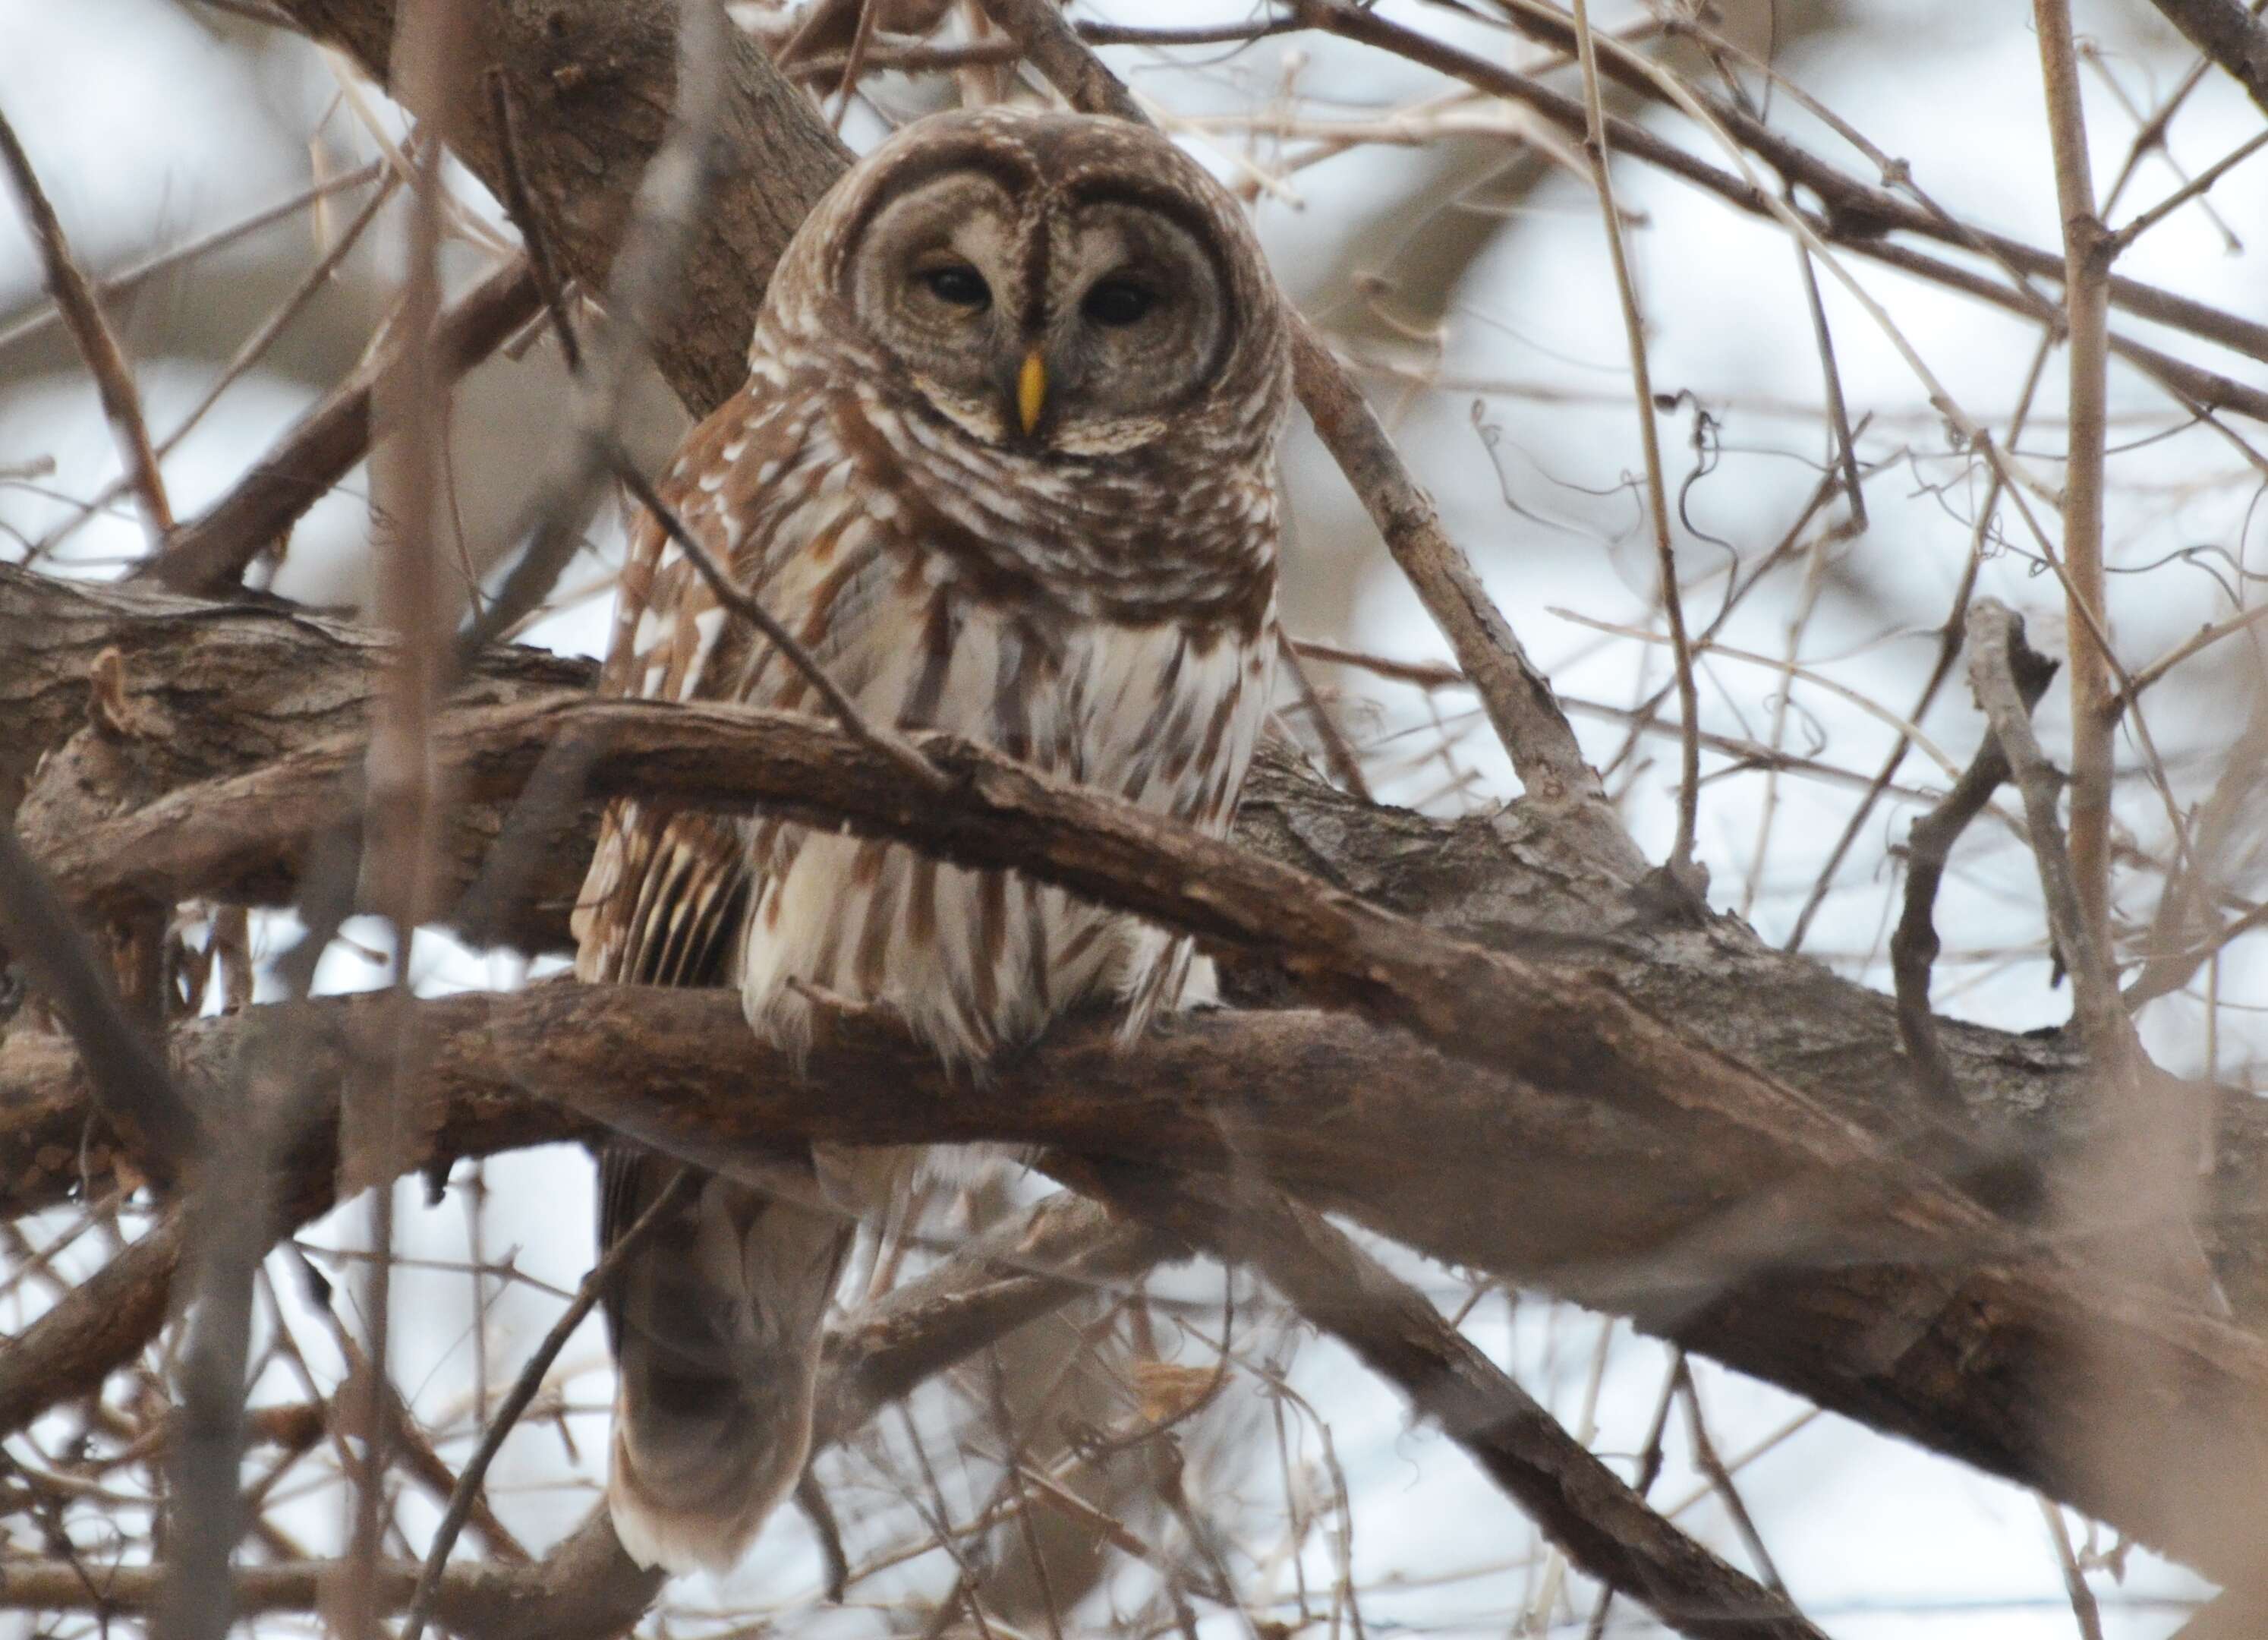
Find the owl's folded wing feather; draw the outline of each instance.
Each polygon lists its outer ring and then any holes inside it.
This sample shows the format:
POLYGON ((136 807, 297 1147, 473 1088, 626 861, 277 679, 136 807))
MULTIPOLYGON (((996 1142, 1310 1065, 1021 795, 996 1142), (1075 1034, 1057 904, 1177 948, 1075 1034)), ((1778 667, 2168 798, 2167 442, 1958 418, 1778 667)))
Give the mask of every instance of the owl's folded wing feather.
MULTIPOLYGON (((625 1264, 606 1297, 606 1317, 620 1372, 608 1496, 618 1534, 635 1559, 675 1570, 729 1564, 798 1477, 805 1457, 820 1321, 850 1241, 849 1222, 806 1204, 817 1194, 806 1158, 783 1157, 777 1193, 712 1178, 653 1230, 652 1242, 625 1264)), ((755 879, 746 820, 624 798, 610 805, 575 917, 579 979, 698 987, 732 983, 755 879)), ((812 421, 784 408, 760 378, 696 429, 659 491, 664 500, 741 587, 761 595, 784 559, 807 548, 800 533, 782 528, 778 496, 796 489, 812 421)), ((649 514, 633 530, 601 692, 666 700, 751 698, 750 639, 649 514)), ((599 1245, 609 1248, 660 1193, 674 1171, 661 1157, 617 1145, 600 1156, 599 1245)))

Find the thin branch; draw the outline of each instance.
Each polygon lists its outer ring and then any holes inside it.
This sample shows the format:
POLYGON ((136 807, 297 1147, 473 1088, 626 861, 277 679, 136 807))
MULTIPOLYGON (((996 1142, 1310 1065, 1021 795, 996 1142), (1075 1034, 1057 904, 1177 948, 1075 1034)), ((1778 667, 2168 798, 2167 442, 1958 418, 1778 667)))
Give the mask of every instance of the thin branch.
POLYGON ((1307 717, 1333 778, 1349 793, 1368 802, 1372 795, 1359 760, 1333 713, 1316 691, 1301 660, 1300 646, 1279 633, 1279 659, 1302 710, 1307 717))
POLYGON ((431 1542, 403 1622, 403 1640, 421 1640, 453 1545, 471 1515, 487 1473, 505 1439, 534 1400, 560 1351, 600 1298, 627 1259, 701 1185, 698 1174, 683 1168, 587 1274, 575 1295, 528 1357, 462 1470, 431 1542))
POLYGON ((649 351, 655 330, 676 299, 696 217, 713 181, 714 140, 725 110, 726 41, 733 31, 718 0, 678 0, 676 98, 669 137, 654 152, 637 188, 632 219, 606 286, 607 324, 598 331, 577 375, 572 434, 543 491, 528 543, 489 606, 469 622, 458 640, 456 670, 541 606, 577 550, 609 469, 608 457, 631 382, 631 366, 649 351))
MULTIPOLYGON (((173 532, 163 550, 141 562, 129 575, 180 593, 217 594, 234 584, 254 560, 287 536, 292 525, 368 454, 372 439, 372 390, 409 348, 424 345, 423 338, 398 335, 306 414, 219 501, 173 532)), ((541 293, 527 261, 522 256, 502 264, 450 307, 436 325, 431 346, 439 369, 452 380, 484 359, 540 311, 541 293)))
POLYGON ((2032 728, 2017 676, 2041 665, 2036 657, 2026 661, 2021 620, 1995 599, 1978 600, 1970 613, 1970 683, 2023 800, 2026 821, 2053 939, 2074 984, 2075 1023, 2101 1072, 2115 1078, 2132 1072, 2136 1047, 2109 961, 2083 912, 2081 895, 2058 813, 2062 777, 2043 753, 2032 728))
MULTIPOLYGON (((1948 1116, 1958 1117, 1962 1110, 1959 1088, 1930 1007, 1931 971, 1940 946, 1933 915, 1939 888, 1953 846, 2010 774, 2010 765, 1997 735, 1989 733, 1941 802, 1912 824, 1906 846, 1906 882, 1902 914, 1890 944, 1900 1038, 1921 1090, 1948 1116)), ((2053 665, 2019 643, 2008 655, 2020 702, 2027 715, 2036 707, 2055 670, 2053 665)))
MULTIPOLYGON (((1702 121, 1716 120, 1727 138, 1756 151, 1785 177, 1815 190, 1827 205, 1823 213, 1795 209, 1751 180, 1702 160, 1632 120, 1610 115, 1605 122, 1615 150, 1658 167, 1748 213, 1791 225, 1800 243, 1831 244, 2028 318, 2060 329, 2062 312, 2045 298, 1912 249, 1886 236, 1894 228, 1983 252, 2028 276, 2062 275, 2060 256, 1960 224, 1950 229, 1922 207, 1846 176, 1740 112, 1681 91, 1702 121)), ((1579 140, 1587 124, 1581 104, 1535 79, 1340 0, 1301 0, 1302 15, 1312 26, 1393 53, 1523 106, 1579 140)), ((2268 358, 2268 327, 2114 275, 2109 289, 2113 303, 2152 321, 2167 323, 2255 358, 2268 358)), ((2229 408, 2268 420, 2268 393, 2113 333, 2108 345, 2188 404, 2229 408)), ((1639 58, 1632 68, 1610 56, 1602 68, 1645 96, 1676 103, 1658 65, 1639 58)), ((1547 43, 1572 48, 1572 30, 1562 21, 1531 31, 1547 43)))
POLYGON ((614 474, 652 513, 672 541, 696 568, 712 595, 725 609, 751 625, 772 645, 815 691, 831 716, 854 741, 891 759, 915 779, 934 788, 943 789, 946 778, 900 735, 873 726, 799 639, 734 581, 625 454, 615 446, 609 464, 614 474))
POLYGON ((153 547, 173 528, 173 518, 126 358, 83 271, 77 267, 60 223, 10 122, 0 114, 0 154, 40 256, 46 283, 95 381, 106 417, 119 444, 122 465, 130 477, 153 547))
POLYGON ((540 218, 534 207, 521 163, 514 104, 509 83, 501 71, 492 67, 485 75, 492 120, 496 125, 504 188, 503 198, 508 215, 520 232, 533 274, 570 373, 578 373, 582 364, 581 350, 565 307, 563 286, 540 218))
POLYGON ((2036 1498, 2058 1557, 2066 1588, 2082 1640, 2103 1640, 2099 1606, 2080 1565, 2059 1506, 2043 1496, 2036 1498))
MULTIPOLYGON (((379 180, 391 170, 387 161, 380 159, 319 182, 280 202, 176 246, 151 255, 93 283, 93 292, 98 300, 109 303, 127 295, 150 279, 229 246, 324 200, 379 180)), ((41 333, 62 320, 62 308, 52 304, 0 330, 0 353, 41 333)))
MULTIPOLYGON (((1959 658, 1965 642, 1967 617, 2007 480, 1995 467, 1987 473, 1984 493, 1972 526, 1968 552, 1947 619, 1940 630, 1938 651, 1928 676, 1906 720, 1921 725, 1959 658)), ((1834 875, 1866 824, 1874 806, 1913 748, 1914 736, 1901 731, 1822 866, 1785 944, 1790 951, 1801 949, 1813 919, 1832 887, 1834 875)), ((2052 337, 2043 337, 2036 349, 2009 425, 2008 442, 2013 445, 2021 435, 2052 346, 2052 337)))
POLYGON ((2066 253, 2066 309, 2069 358, 2067 460, 2063 496, 2063 555, 2069 602, 2073 734, 2070 853, 2080 914, 2090 949, 2106 964, 2112 956, 2110 881, 2114 680, 2108 644, 2103 548, 2110 259, 2115 247, 2096 212, 2069 0, 2034 0, 2035 29, 2039 44, 2066 253))
MULTIPOLYGON (((357 1637, 376 1631, 375 1582, 388 1508, 386 1482, 394 1444, 387 1404, 390 1386, 395 1179, 409 1166, 424 1047, 408 1029, 418 931, 432 912, 440 801, 430 746, 448 622, 441 599, 438 531, 448 382, 433 330, 441 299, 439 260, 445 221, 442 159, 462 122, 474 42, 468 18, 453 0, 414 0, 403 11, 397 53, 404 81, 422 88, 429 108, 416 166, 399 313, 409 343, 373 388, 373 417, 383 440, 372 467, 371 500, 379 622, 394 634, 394 660, 373 709, 362 816, 364 868, 375 874, 394 938, 389 976, 395 1028, 387 1032, 380 1083, 345 1108, 341 1191, 368 1188, 368 1260, 359 1274, 367 1358, 347 1399, 347 1426, 360 1436, 346 1577, 341 1585, 339 1625, 357 1637)), ((311 959, 328 942, 326 917, 307 908, 334 898, 323 883, 329 861, 317 859, 302 890, 303 949, 311 959)), ((342 864, 337 879, 349 883, 363 873, 342 864)))
MULTIPOLYGON (((183 1312, 188 1318, 178 1372, 179 1421, 169 1457, 166 1533, 168 1581, 158 1633, 166 1640, 223 1640, 233 1622, 231 1561, 247 1518, 239 1490, 255 1275, 269 1241, 272 1150, 282 1127, 263 1114, 238 1112, 225 1124, 228 1141, 210 1147, 187 1208, 183 1312)), ((243 1105, 252 1106, 258 1085, 248 1074, 225 1083, 225 1095, 243 1105)))
POLYGON ((1616 203, 1602 101, 1596 50, 1585 0, 1573 0, 1574 26, 1581 70, 1586 121, 1584 148, 1603 218, 1603 230, 1620 307, 1636 403, 1660 592, 1668 627, 1681 718, 1681 768, 1676 829, 1668 862, 1674 875, 1692 872, 1699 791, 1699 707, 1671 532, 1644 325, 1623 239, 1621 217, 1616 203))
POLYGON ((2268 145, 2268 130, 2260 131, 2156 204, 2137 215, 2110 235, 2106 252, 2114 259, 2132 245, 2137 240, 2186 204, 2207 193, 2229 171, 2268 145))

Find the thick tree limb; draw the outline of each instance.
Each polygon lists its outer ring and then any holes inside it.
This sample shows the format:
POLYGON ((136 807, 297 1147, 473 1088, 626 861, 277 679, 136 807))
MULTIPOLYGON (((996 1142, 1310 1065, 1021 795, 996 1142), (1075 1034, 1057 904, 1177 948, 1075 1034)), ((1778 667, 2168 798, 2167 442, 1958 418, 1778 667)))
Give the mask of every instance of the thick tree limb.
POLYGON ((133 1359, 162 1326, 170 1310, 173 1282, 182 1260, 183 1239, 179 1216, 171 1215, 93 1275, 70 1290, 0 1353, 0 1434, 13 1433, 51 1405, 97 1391, 107 1375, 133 1359))
POLYGON ((0 929, 70 1029, 92 1071, 98 1105, 117 1130, 132 1142, 155 1176, 170 1180, 188 1161, 199 1143, 198 1126, 144 1033, 128 1017, 114 981, 44 874, 26 852, 11 826, 0 819, 0 929))
MULTIPOLYGON (((1669 1125, 1602 1088, 1555 1091, 1432 1053, 1401 1031, 1304 1011, 1213 1012, 1121 1051, 1104 1023, 1066 1030, 982 1087, 954 1084, 921 1049, 865 1021, 830 1022, 802 1075, 755 1047, 729 994, 553 985, 508 996, 465 995, 418 1003, 415 1029, 431 1048, 431 1091, 445 1112, 438 1156, 590 1134, 602 1123, 698 1164, 729 1172, 785 1134, 860 1144, 1010 1139, 1091 1156, 1270 1182, 1425 1252, 1602 1308, 1861 1421, 2044 1490, 2211 1570, 2241 1570, 2255 1550, 2242 1503, 2262 1482, 2254 1454, 2268 1451, 2268 1343, 2138 1284, 2070 1266, 2051 1249, 1876 1208, 1853 1171, 1795 1171, 1787 1148, 1700 1112, 1669 1125), (2124 1463, 2108 1464, 2072 1434, 2110 1429, 2132 1444, 2124 1463)), ((359 997, 312 1006, 301 1061, 311 1079, 352 1082, 381 1002, 359 997)), ((175 1058, 189 1088, 223 1074, 254 1019, 201 1021, 176 1034, 175 1058)), ((0 1058, 0 1111, 87 1109, 76 1076, 20 1086, 0 1058)), ((306 1183, 328 1190, 332 1154, 320 1135, 295 1156, 284 1190, 307 1209, 306 1183)), ((1532 1022, 1505 1015, 1506 1036, 1528 1034, 1532 1022)), ((1787 997, 1750 1003, 1785 1016, 1787 997)))
POLYGON ((2268 28, 2256 10, 2250 10, 2236 0, 2153 0, 2160 11, 2188 41, 2240 83, 2264 113, 2268 113, 2268 28))
MULTIPOLYGON (((1122 801, 1049 781, 997 754, 934 735, 916 742, 950 784, 939 792, 834 728, 792 714, 568 697, 450 714, 433 726, 432 754, 465 796, 494 800, 517 793, 545 757, 565 755, 585 765, 590 791, 740 809, 760 805, 788 817, 909 842, 960 865, 1008 867, 1176 927, 1287 975, 1300 990, 1411 1031, 1450 1056, 1509 1070, 1557 1092, 1622 1106, 1675 1127, 1724 1123, 1759 1137, 1778 1172, 1839 1169, 1847 1208, 1867 1200, 1910 1228, 1988 1247, 2001 1238, 1990 1215, 1906 1163, 1865 1129, 1785 1083, 1690 1039, 1591 976, 1440 935, 1288 868, 1152 816, 1122 801)), ((205 895, 296 838, 320 832, 346 816, 363 742, 350 735, 308 749, 253 773, 178 791, 131 814, 51 843, 46 862, 63 889, 96 909, 122 896, 166 903, 205 895)))
MULTIPOLYGON (((470 8, 475 63, 499 78, 513 107, 517 158, 544 239, 570 275, 588 290, 603 290, 642 176, 666 136, 675 100, 677 10, 672 0, 489 0, 470 8)), ((773 70, 754 37, 738 28, 725 30, 725 104, 710 158, 718 179, 688 249, 676 312, 653 336, 655 363, 694 413, 704 414, 741 386, 755 314, 780 252, 811 207, 849 163, 849 152, 814 112, 806 95, 773 70)), ((415 100, 416 87, 395 85, 393 56, 398 8, 394 0, 288 0, 283 8, 311 37, 343 49, 381 86, 415 100)), ((460 158, 501 198, 505 195, 504 137, 486 100, 452 121, 460 158)))

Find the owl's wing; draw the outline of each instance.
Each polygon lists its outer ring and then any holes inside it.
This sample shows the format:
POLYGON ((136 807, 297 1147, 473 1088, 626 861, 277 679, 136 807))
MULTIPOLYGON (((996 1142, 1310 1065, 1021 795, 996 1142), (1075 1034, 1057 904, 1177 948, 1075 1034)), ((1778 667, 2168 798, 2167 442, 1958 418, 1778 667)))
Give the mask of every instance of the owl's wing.
MULTIPOLYGON (((808 1400, 821 1319, 850 1238, 845 1221, 796 1204, 813 1192, 807 1158, 784 1156, 778 1194, 711 1178, 662 1223, 609 1287, 604 1309, 620 1371, 608 1496, 619 1537, 641 1563, 722 1565, 735 1558, 800 1471, 808 1436, 808 1400)), ((624 798, 610 804, 575 916, 578 979, 699 987, 731 983, 754 883, 746 823, 728 816, 624 798)), ((696 429, 659 488, 662 499, 740 586, 758 595, 812 544, 794 499, 823 452, 812 445, 815 415, 759 378, 696 429)), ((633 532, 600 691, 615 697, 777 704, 775 669, 752 664, 751 640, 651 515, 644 515, 633 532)), ((609 1248, 660 1194, 674 1169, 637 1148, 610 1146, 600 1154, 599 1247, 609 1248)))
MULTIPOLYGON (((584 980, 697 986, 729 982, 733 929, 745 913, 750 883, 745 825, 712 811, 669 809, 635 798, 610 804, 573 921, 578 941, 577 977, 584 980)), ((689 435, 657 493, 738 585, 758 595, 806 543, 782 500, 805 467, 825 454, 812 447, 817 413, 758 378, 718 410, 689 435)), ((640 513, 621 579, 615 623, 598 687, 602 696, 683 701, 718 698, 772 705, 750 689, 749 633, 733 622, 693 565, 680 553, 653 515, 640 513)))

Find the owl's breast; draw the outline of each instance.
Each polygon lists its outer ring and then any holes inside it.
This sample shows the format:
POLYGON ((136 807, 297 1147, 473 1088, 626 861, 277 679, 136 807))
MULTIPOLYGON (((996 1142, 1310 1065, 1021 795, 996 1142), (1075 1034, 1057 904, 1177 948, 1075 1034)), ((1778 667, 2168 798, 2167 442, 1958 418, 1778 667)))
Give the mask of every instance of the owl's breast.
MULTIPOLYGON (((1273 646, 1177 626, 1067 618, 1060 610, 1012 607, 952 573, 949 560, 884 550, 833 595, 829 669, 869 715, 907 730, 940 730, 988 745, 1056 778, 1094 787, 1215 832, 1226 828, 1269 697, 1273 646)), ((792 1044, 803 1024, 811 990, 891 1008, 950 1059, 974 1062, 1037 1035, 1063 1011, 1125 992, 1146 1012, 1174 999, 1187 967, 1187 950, 1155 930, 1013 872, 975 871, 942 864, 902 846, 764 821, 754 831, 755 883, 740 967, 744 994, 759 1031, 792 1044)))

